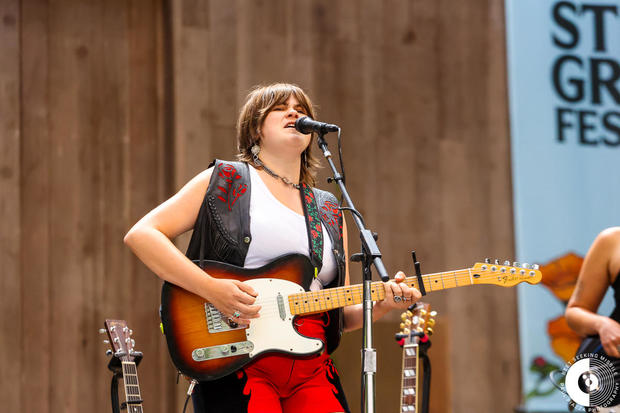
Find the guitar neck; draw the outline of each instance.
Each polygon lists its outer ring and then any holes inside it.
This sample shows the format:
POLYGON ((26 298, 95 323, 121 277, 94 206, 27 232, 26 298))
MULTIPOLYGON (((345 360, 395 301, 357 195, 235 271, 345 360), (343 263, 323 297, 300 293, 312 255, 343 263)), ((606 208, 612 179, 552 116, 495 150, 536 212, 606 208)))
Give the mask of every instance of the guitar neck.
POLYGON ((143 413, 142 402, 139 385, 136 364, 134 362, 122 361, 122 368, 126 400, 128 413, 143 413))
MULTIPOLYGON (((361 303, 363 302, 363 284, 333 288, 317 291, 293 294, 288 297, 292 315, 310 314, 361 303)), ((427 292, 472 285, 478 283, 479 274, 473 274, 471 269, 459 270, 426 275, 422 277, 425 290, 427 292)), ((371 300, 376 301, 381 301, 385 299, 385 290, 381 281, 371 283, 371 300)), ((409 286, 420 290, 417 277, 409 277, 402 281, 409 286)))
POLYGON ((418 412, 418 353, 419 347, 417 343, 403 345, 402 375, 401 382, 401 405, 400 412, 418 412))

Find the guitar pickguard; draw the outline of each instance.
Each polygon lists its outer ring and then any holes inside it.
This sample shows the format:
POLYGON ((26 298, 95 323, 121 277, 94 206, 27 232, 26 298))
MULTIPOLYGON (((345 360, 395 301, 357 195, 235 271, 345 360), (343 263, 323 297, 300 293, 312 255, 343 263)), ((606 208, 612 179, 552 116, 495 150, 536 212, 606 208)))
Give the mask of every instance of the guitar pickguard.
POLYGON ((250 358, 264 352, 277 351, 300 355, 309 355, 322 350, 323 344, 321 340, 302 336, 293 327, 293 316, 290 312, 289 306, 285 304, 289 295, 297 293, 304 292, 303 288, 292 282, 275 278, 249 279, 245 283, 251 286, 258 294, 256 305, 261 305, 260 317, 251 321, 250 325, 246 330, 246 337, 254 345, 254 349, 250 353, 250 358))

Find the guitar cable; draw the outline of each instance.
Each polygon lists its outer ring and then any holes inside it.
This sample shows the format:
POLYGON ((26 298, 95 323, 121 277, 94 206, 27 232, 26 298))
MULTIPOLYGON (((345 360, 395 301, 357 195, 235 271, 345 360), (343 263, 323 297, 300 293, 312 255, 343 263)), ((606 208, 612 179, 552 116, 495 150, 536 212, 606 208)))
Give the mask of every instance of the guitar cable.
POLYGON ((198 381, 196 379, 192 379, 189 386, 187 392, 187 396, 184 405, 183 409, 183 413, 187 412, 186 411, 187 406, 192 394, 193 394, 194 388, 197 383, 198 385, 198 381))

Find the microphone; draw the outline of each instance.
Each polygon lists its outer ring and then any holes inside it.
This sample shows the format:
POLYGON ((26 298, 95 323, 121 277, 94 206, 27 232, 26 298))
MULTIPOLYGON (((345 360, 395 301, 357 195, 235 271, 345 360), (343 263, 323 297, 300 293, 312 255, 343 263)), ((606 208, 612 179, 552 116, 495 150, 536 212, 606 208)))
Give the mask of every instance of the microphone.
POLYGON ((340 129, 337 125, 316 121, 307 116, 305 116, 296 120, 295 125, 295 129, 300 132, 304 134, 308 134, 312 132, 315 132, 323 134, 329 132, 336 132, 340 129))

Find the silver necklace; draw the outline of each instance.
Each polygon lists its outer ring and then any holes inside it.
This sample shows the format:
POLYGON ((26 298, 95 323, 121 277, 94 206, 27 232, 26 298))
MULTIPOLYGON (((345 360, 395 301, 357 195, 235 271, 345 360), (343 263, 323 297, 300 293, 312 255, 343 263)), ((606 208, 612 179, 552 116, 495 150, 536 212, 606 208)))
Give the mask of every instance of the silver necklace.
POLYGON ((274 172, 265 165, 259 159, 259 165, 271 176, 277 179, 279 179, 286 184, 293 187, 297 189, 300 189, 300 185, 295 183, 291 182, 288 178, 280 176, 274 172))
POLYGON ((287 185, 294 187, 296 189, 300 189, 300 185, 295 183, 291 182, 288 178, 280 176, 274 172, 263 163, 258 156, 260 151, 260 147, 258 144, 254 144, 251 148, 251 152, 253 156, 253 159, 256 165, 260 167, 271 176, 277 179, 279 179, 287 185))

